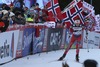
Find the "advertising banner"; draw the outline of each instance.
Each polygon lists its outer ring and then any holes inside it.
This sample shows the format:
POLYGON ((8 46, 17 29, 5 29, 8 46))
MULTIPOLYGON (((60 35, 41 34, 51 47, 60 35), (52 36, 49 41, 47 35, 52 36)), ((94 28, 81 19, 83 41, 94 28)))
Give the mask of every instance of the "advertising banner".
POLYGON ((100 46, 100 34, 95 32, 92 32, 88 31, 87 39, 86 36, 86 31, 84 31, 83 38, 83 48, 99 48, 100 46))
POLYGON ((62 39, 60 48, 63 49, 65 47, 66 41, 66 28, 64 28, 63 31, 62 35, 62 39))
POLYGON ((30 54, 32 52, 31 49, 32 47, 30 46, 34 45, 32 43, 33 39, 32 41, 34 28, 25 28, 23 31, 23 37, 22 50, 22 56, 26 56, 30 54))
POLYGON ((20 29, 19 34, 20 34, 18 40, 17 48, 16 53, 16 58, 22 57, 22 50, 23 38, 23 31, 21 30, 20 29))
POLYGON ((33 53, 38 53, 42 52, 43 45, 44 41, 44 33, 45 29, 44 28, 40 28, 39 31, 40 32, 39 37, 34 36, 33 47, 33 53))
POLYGON ((0 33, 0 64, 8 62, 12 60, 16 57, 16 50, 18 41, 19 31, 20 30, 13 30, 15 31, 3 32, 5 33, 0 33))
POLYGON ((49 28, 48 30, 47 43, 47 50, 49 51, 54 50, 58 50, 60 48, 62 40, 63 28, 49 28))
POLYGON ((42 51, 45 52, 47 51, 47 40, 48 36, 47 38, 48 34, 48 28, 45 28, 44 35, 44 42, 42 51))

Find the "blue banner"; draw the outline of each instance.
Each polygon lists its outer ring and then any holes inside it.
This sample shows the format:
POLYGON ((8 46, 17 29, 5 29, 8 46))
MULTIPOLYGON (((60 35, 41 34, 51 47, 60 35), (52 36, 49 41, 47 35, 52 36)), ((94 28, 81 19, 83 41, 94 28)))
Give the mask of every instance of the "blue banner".
POLYGON ((33 53, 38 53, 42 52, 43 45, 44 41, 44 30, 46 29, 43 28, 39 30, 40 32, 40 36, 38 37, 34 37, 33 46, 33 53))
POLYGON ((24 28, 23 34, 23 38, 22 51, 22 56, 26 56, 30 54, 32 51, 32 47, 31 47, 33 44, 32 45, 33 41, 32 43, 33 39, 32 41, 33 38, 34 28, 26 28, 25 30, 24 28))

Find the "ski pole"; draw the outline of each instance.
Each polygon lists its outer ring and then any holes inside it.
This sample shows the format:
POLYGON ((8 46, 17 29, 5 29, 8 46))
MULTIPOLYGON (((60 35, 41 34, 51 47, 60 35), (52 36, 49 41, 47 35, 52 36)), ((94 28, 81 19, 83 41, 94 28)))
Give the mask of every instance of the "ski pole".
POLYGON ((87 52, 89 52, 89 48, 88 41, 88 31, 86 29, 86 36, 87 48, 87 52))

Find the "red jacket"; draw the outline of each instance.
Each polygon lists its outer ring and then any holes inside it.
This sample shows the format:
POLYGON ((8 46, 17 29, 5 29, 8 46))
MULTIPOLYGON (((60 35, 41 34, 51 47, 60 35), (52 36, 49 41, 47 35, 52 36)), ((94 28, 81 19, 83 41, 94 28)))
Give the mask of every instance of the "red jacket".
POLYGON ((0 27, 4 27, 5 26, 4 22, 1 21, 0 23, 0 27))

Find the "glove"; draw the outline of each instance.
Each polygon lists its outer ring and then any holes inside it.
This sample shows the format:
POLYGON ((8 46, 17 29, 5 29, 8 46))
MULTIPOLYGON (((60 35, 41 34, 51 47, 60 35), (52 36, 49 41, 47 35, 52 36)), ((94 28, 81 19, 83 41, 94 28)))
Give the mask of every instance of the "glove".
POLYGON ((86 35, 88 35, 88 32, 86 32, 86 35))

